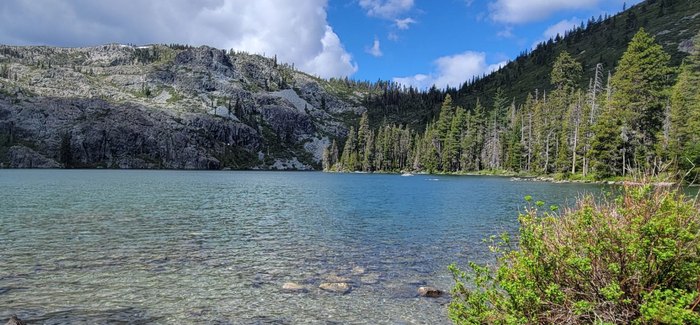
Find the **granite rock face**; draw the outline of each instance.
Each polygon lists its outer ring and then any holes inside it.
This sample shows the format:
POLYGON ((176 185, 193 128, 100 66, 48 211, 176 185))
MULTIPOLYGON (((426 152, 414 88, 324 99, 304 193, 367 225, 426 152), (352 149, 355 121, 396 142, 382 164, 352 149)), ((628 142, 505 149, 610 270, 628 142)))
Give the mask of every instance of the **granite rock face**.
POLYGON ((54 160, 49 158, 47 158, 31 149, 23 146, 12 146, 7 153, 9 163, 8 167, 13 168, 59 168, 62 166, 54 160))
POLYGON ((342 115, 362 113, 365 109, 355 102, 347 102, 326 91, 319 80, 269 58, 206 47, 165 46, 159 45, 138 47, 113 44, 87 48, 67 48, 0 46, 0 63, 6 73, 0 76, 0 166, 15 168, 51 168, 72 167, 202 169, 315 169, 320 167, 321 154, 332 138, 343 138, 349 130, 342 115))

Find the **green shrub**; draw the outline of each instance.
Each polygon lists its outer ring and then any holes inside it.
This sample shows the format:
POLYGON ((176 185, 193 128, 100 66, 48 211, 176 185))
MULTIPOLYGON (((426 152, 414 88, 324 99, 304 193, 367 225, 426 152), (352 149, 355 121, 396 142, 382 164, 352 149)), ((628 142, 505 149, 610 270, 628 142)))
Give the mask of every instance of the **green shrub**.
MULTIPOLYGON (((573 209, 543 213, 536 210, 544 204, 531 205, 519 217, 520 227, 517 247, 513 247, 512 240, 505 234, 498 240, 492 239, 492 251, 496 253, 496 264, 492 266, 469 263, 469 271, 462 271, 453 264, 450 269, 456 282, 449 310, 450 317, 455 323, 466 324, 592 323, 600 324, 655 323, 700 324, 699 302, 700 270, 700 212, 696 204, 678 191, 648 186, 626 187, 616 199, 598 202, 591 196, 583 197, 573 209)), ((527 196, 528 205, 533 199, 527 196)))

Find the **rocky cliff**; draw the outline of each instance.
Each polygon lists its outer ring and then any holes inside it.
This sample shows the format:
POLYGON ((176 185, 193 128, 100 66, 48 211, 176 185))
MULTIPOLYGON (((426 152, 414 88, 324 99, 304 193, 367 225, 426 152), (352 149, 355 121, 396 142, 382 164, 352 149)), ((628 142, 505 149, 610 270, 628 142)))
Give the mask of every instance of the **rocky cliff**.
POLYGON ((342 99, 324 89, 323 81, 265 57, 205 47, 194 48, 174 45, 132 46, 114 44, 88 48, 65 48, 0 46, 0 166, 20 168, 97 168, 246 169, 314 169, 320 167, 321 151, 332 139, 345 136, 347 132, 346 119, 366 110, 359 105, 360 99, 342 99))

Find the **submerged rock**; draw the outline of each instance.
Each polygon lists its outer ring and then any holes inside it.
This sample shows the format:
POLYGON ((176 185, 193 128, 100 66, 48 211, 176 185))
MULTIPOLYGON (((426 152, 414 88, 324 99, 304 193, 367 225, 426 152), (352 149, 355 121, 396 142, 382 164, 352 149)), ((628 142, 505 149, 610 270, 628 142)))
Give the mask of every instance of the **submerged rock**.
POLYGON ((355 266, 354 268, 353 266, 352 273, 354 275, 363 275, 366 271, 367 270, 363 267, 359 266, 355 266))
POLYGON ((287 282, 283 284, 282 289, 283 291, 290 292, 306 292, 307 290, 305 287, 297 283, 291 282, 287 282))
POLYGON ((15 315, 12 315, 6 324, 7 325, 26 325, 26 322, 25 322, 20 319, 15 315))
POLYGON ((348 293, 351 289, 348 283, 342 282, 328 282, 324 283, 321 283, 319 287, 321 289, 325 291, 327 291, 335 293, 344 294, 348 293))
POLYGON ((418 294, 422 297, 436 298, 441 296, 443 293, 442 291, 436 288, 428 286, 423 286, 418 288, 418 294))
POLYGON ((360 282, 363 284, 370 285, 377 284, 379 281, 380 275, 376 273, 370 273, 360 277, 360 282))

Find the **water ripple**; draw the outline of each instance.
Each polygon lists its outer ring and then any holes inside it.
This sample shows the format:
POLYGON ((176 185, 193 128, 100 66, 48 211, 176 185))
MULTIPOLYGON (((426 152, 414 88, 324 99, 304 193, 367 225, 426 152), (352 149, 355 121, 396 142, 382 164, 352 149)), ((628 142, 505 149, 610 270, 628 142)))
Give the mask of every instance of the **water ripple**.
POLYGON ((506 178, 470 177, 323 174, 317 173, 120 171, 0 170, 0 262, 0 321, 14 314, 33 322, 52 324, 153 323, 194 323, 230 324, 357 323, 432 324, 447 322, 445 299, 417 298, 416 287, 429 284, 447 290, 452 284, 446 266, 453 262, 488 258, 480 239, 505 230, 515 230, 517 212, 524 194, 558 203, 591 187, 509 182, 506 178), (342 296, 317 289, 320 283, 334 276, 346 278, 352 290, 342 296), (291 293, 280 290, 284 282, 295 282, 308 287, 305 292, 291 293))

